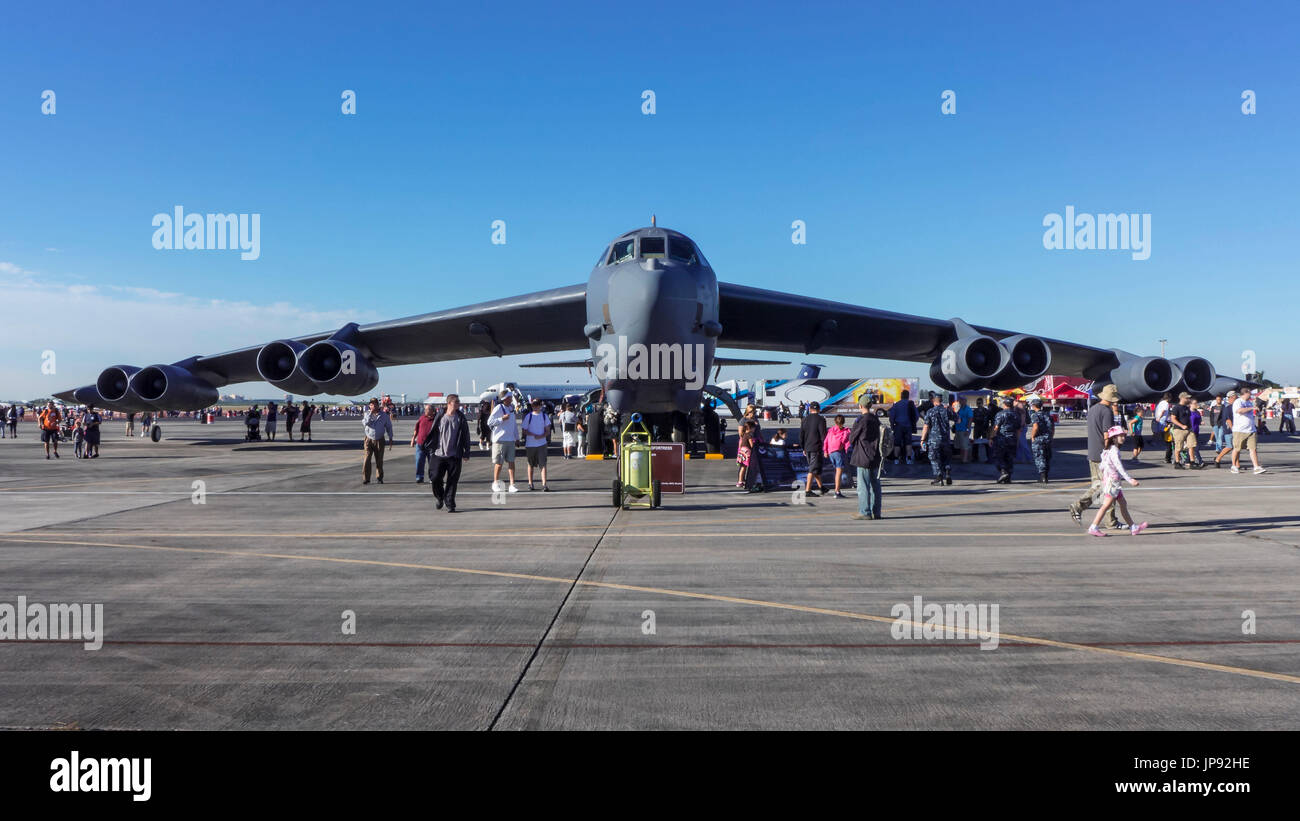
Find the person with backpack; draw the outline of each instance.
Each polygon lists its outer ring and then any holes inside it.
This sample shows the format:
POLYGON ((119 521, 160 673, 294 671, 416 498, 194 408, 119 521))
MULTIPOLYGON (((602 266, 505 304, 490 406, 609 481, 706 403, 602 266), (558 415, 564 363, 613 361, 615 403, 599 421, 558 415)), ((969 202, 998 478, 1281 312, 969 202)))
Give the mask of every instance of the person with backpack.
POLYGON ((552 426, 551 417, 543 410, 541 399, 533 399, 529 410, 521 420, 521 428, 525 438, 525 448, 527 460, 528 486, 529 491, 534 490, 534 468, 539 471, 543 492, 550 492, 547 480, 547 453, 550 441, 552 426))

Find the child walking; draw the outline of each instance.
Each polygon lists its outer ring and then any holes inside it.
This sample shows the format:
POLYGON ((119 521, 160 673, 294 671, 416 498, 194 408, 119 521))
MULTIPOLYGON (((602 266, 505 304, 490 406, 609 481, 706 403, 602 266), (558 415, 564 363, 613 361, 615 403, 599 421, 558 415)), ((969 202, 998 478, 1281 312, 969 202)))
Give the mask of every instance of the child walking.
POLYGON ((1106 433, 1106 446, 1102 456, 1099 471, 1103 481, 1100 506, 1098 512, 1088 530, 1090 536, 1104 537, 1108 535, 1099 528, 1103 516, 1113 504, 1118 505, 1120 513, 1129 527, 1131 535, 1135 536, 1148 527, 1147 521, 1136 525, 1130 516, 1121 487, 1121 480, 1127 482, 1132 486, 1138 486, 1139 482, 1131 477, 1124 469, 1119 449, 1125 438, 1125 430, 1117 425, 1110 428, 1106 433))

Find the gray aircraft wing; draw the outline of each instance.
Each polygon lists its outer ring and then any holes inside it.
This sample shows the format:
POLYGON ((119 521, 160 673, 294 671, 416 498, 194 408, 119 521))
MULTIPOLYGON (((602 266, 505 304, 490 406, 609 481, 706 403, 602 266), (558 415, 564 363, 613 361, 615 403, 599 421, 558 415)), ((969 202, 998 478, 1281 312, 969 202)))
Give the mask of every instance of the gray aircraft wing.
MULTIPOLYGON (((915 316, 799 295, 719 282, 719 320, 723 330, 717 344, 724 348, 784 351, 806 354, 813 353, 933 363, 947 346, 957 339, 959 331, 952 320, 915 316)), ((1051 352, 1052 372, 1099 378, 1120 364, 1115 351, 1045 338, 1051 352)), ((973 325, 974 330, 999 340, 1014 336, 1016 332, 973 325)))

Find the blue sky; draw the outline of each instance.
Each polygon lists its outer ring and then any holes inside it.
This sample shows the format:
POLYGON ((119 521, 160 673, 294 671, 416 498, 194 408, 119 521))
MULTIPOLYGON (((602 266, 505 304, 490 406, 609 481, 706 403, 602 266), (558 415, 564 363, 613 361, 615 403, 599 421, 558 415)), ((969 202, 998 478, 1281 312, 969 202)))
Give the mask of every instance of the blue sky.
MULTIPOLYGON (((773 6, 701 4, 222 4, 217 6, 54 4, 8 9, 0 41, 0 317, 6 353, 0 368, 0 398, 26 398, 89 382, 104 364, 169 361, 341 325, 414 314, 584 280, 603 245, 620 232, 648 223, 650 215, 696 239, 722 279, 912 313, 948 317, 1140 352, 1208 355, 1221 370, 1238 369, 1245 349, 1273 379, 1300 381, 1294 314, 1300 283, 1295 255, 1300 119, 1300 11, 1290 4, 1123 3, 1047 8, 1042 4, 858 3, 773 6), (179 204, 188 210, 261 213, 261 258, 243 262, 236 251, 155 251, 151 218, 179 204), (1069 205, 1081 212, 1151 213, 1152 257, 1136 262, 1124 251, 1045 251, 1042 218, 1069 205), (342 89, 357 91, 357 115, 340 114, 342 89), (507 221, 507 245, 490 244, 492 220, 507 221), (792 220, 807 222, 807 245, 790 243, 792 220), (57 92, 57 114, 41 115, 42 90, 57 92), (1258 114, 1241 114, 1242 90, 1256 91, 1258 114), (957 114, 940 114, 943 90, 957 92, 957 114), (642 90, 656 91, 657 114, 641 114, 642 90), (57 374, 41 374, 43 351, 56 351, 57 374)), ((511 358, 385 370, 381 390, 416 393, 514 378, 556 382, 583 372, 517 371, 511 358)), ((821 357, 829 376, 922 375, 923 366, 821 357)), ((240 392, 272 396, 264 384, 240 392)))

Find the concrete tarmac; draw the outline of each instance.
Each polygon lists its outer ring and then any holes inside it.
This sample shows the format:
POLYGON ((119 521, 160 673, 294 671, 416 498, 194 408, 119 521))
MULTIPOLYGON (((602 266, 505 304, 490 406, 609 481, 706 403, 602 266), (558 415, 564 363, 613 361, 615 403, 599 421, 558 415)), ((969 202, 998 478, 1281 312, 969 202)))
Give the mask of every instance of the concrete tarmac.
POLYGON ((103 648, 88 651, 80 641, 0 640, 0 727, 110 729, 798 729, 1299 729, 1300 701, 1300 436, 1261 437, 1265 474, 1173 470, 1151 449, 1129 470, 1142 485, 1125 491, 1135 517, 1152 525, 1140 536, 1087 537, 1065 510, 1087 485, 1081 423, 1060 426, 1052 483, 1037 484, 1032 465, 1017 464, 1015 485, 995 485, 992 465, 955 465, 952 487, 931 487, 925 464, 886 466, 883 520, 854 522, 856 495, 842 499, 736 491, 734 460, 687 463, 687 495, 665 497, 663 509, 616 511, 611 504, 612 462, 549 460, 551 492, 491 496, 489 459, 477 449, 464 470, 456 515, 435 511, 428 484, 415 484, 408 418, 386 460, 385 484, 361 485, 360 421, 317 421, 314 442, 241 442, 242 424, 164 421, 162 443, 124 439, 120 421, 108 424, 99 460, 44 459, 30 423, 0 445, 0 603, 102 603, 103 648), (895 638, 895 608, 918 597, 929 603, 997 606, 996 649, 980 649, 980 638, 895 638))

